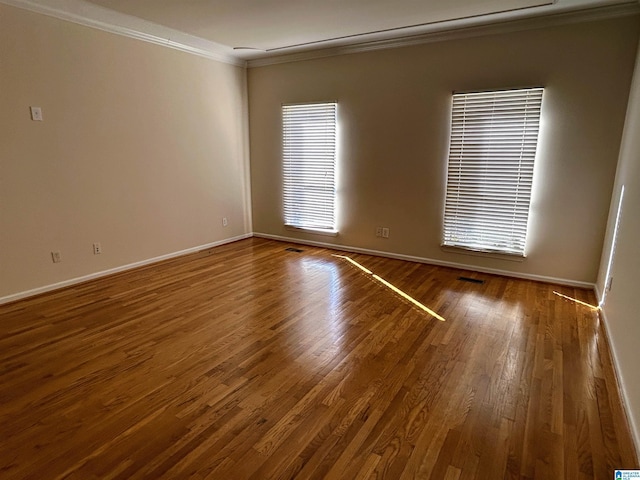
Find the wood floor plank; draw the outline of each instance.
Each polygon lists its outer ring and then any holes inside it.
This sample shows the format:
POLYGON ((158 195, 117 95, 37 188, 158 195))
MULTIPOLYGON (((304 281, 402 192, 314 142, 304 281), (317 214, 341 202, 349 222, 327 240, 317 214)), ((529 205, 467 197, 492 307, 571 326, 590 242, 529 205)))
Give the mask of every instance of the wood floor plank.
POLYGON ((8 479, 132 479, 136 478, 313 479, 590 479, 611 478, 614 468, 639 468, 599 311, 572 301, 570 297, 595 306, 593 291, 305 246, 298 252, 286 251, 287 243, 252 238, 0 306, 0 477, 8 479), (337 254, 347 256, 445 318, 441 322, 337 254), (461 282, 460 276, 475 278, 485 283, 461 282))

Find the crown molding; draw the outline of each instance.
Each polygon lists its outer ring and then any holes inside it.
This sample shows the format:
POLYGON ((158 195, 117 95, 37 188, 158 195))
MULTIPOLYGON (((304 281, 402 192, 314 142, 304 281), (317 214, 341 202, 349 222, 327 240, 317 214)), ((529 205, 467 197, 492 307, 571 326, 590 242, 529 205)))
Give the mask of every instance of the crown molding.
POLYGON ((158 45, 221 62, 237 66, 246 67, 246 61, 233 55, 231 48, 166 27, 80 0, 0 0, 0 3, 100 30, 158 45))
POLYGON ((288 53, 273 54, 251 59, 242 58, 230 47, 99 6, 83 0, 0 0, 0 3, 97 29, 237 66, 252 68, 357 53, 411 46, 429 43, 519 31, 640 14, 640 0, 630 0, 612 5, 580 9, 554 10, 542 15, 518 19, 494 17, 474 20, 453 26, 449 24, 434 26, 429 32, 381 40, 367 41, 354 44, 310 49, 288 53))
POLYGON ((640 0, 633 0, 628 2, 612 5, 580 10, 553 12, 546 15, 514 20, 506 20, 460 27, 444 27, 436 31, 393 39, 365 42, 357 44, 333 47, 252 59, 247 60, 247 68, 254 68, 271 65, 323 58, 379 50, 403 47, 443 41, 498 34, 593 21, 609 19, 640 14, 640 0))

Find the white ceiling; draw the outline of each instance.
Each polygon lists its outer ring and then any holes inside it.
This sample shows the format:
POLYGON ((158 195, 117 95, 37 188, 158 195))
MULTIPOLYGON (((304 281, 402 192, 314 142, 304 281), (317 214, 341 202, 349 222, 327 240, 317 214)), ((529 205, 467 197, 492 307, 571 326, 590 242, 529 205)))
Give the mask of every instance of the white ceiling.
POLYGON ((128 35, 202 54, 210 53, 233 62, 332 47, 342 47, 440 32, 542 16, 552 16, 581 10, 600 9, 618 5, 638 5, 637 0, 0 0, 1 2, 128 35))

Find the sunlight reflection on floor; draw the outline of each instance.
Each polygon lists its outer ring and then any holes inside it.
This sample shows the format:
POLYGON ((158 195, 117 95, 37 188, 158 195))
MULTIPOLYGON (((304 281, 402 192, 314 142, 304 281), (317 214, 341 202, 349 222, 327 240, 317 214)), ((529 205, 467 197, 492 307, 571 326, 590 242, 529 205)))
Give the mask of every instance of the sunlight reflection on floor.
POLYGON ((376 280, 400 296, 438 320, 445 322, 444 318, 415 299, 379 276, 349 257, 341 255, 332 255, 335 257, 344 259, 354 265, 365 273, 372 276, 376 280))

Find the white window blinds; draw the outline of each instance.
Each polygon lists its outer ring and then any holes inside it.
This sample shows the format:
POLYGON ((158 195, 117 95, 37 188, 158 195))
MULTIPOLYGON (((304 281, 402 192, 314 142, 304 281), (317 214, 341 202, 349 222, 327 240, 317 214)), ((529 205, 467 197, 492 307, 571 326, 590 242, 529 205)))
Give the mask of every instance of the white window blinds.
POLYGON ((288 105, 282 106, 283 120, 283 171, 284 209, 285 225, 301 228, 332 232, 336 231, 335 211, 336 127, 337 103, 317 103, 313 104, 288 105))
POLYGON ((472 250, 504 253, 524 256, 535 157, 537 145, 543 88, 530 88, 514 90, 459 94, 453 94, 452 120, 444 219, 444 245, 464 248, 472 250))

